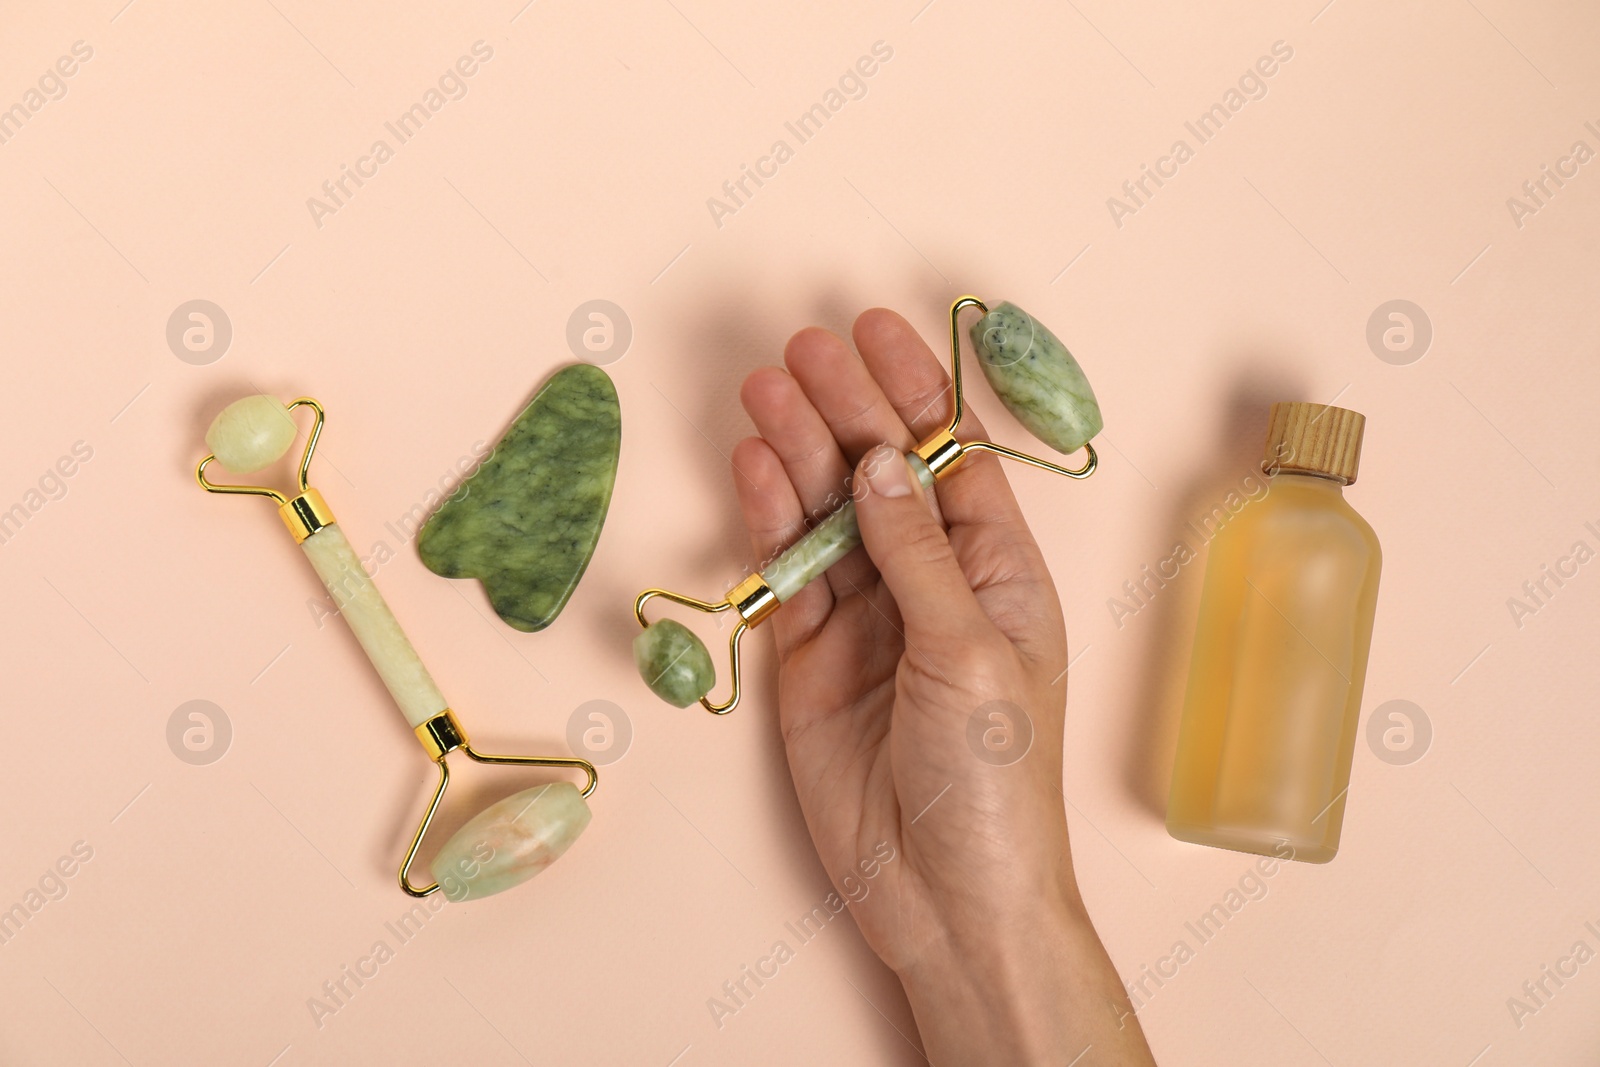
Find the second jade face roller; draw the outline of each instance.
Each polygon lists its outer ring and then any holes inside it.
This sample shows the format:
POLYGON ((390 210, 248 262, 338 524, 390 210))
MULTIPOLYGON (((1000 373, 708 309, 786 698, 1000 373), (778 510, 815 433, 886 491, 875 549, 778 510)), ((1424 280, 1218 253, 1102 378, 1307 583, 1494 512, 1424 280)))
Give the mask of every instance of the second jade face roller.
MULTIPOLYGON (((953 408, 949 423, 916 446, 907 458, 926 489, 974 452, 990 452, 1074 479, 1087 478, 1098 466, 1090 441, 1102 428, 1101 412, 1089 383, 1071 353, 1048 329, 1017 306, 1004 302, 991 309, 973 295, 954 300, 949 312, 953 408), (1067 468, 989 441, 958 441, 955 436, 963 414, 959 314, 970 306, 984 313, 971 327, 971 339, 990 387, 1018 420, 1039 439, 1065 455, 1083 449, 1087 456, 1081 467, 1067 468)), ((768 565, 737 583, 723 601, 713 603, 659 588, 645 589, 635 600, 635 616, 645 631, 634 639, 634 657, 642 678, 659 697, 682 708, 697 701, 715 715, 730 712, 740 700, 739 640, 747 629, 760 624, 785 602, 861 543, 853 500, 848 500, 768 565), (731 694, 719 703, 709 699, 716 675, 707 648, 688 628, 668 618, 649 622, 644 607, 656 596, 712 615, 732 610, 739 617, 729 637, 731 694)))
POLYGON ((198 463, 194 476, 208 492, 264 496, 277 502, 280 516, 313 566, 438 771, 438 783, 397 872, 401 889, 419 898, 442 890, 452 902, 490 896, 533 877, 566 851, 592 818, 586 799, 597 785, 595 766, 580 758, 488 755, 473 749, 460 723, 363 566, 319 492, 307 484, 309 466, 323 426, 325 412, 316 400, 304 396, 286 405, 273 396, 246 396, 223 409, 205 435, 211 453, 198 463), (499 800, 468 821, 441 847, 431 865, 433 882, 420 886, 411 881, 410 869, 449 783, 448 754, 458 750, 480 763, 579 769, 587 776, 582 790, 567 781, 537 786, 499 800), (290 412, 303 406, 314 413, 313 423, 298 468, 298 492, 291 497, 264 486, 217 484, 207 478, 207 468, 215 462, 237 475, 257 472, 285 455, 299 433, 290 412))

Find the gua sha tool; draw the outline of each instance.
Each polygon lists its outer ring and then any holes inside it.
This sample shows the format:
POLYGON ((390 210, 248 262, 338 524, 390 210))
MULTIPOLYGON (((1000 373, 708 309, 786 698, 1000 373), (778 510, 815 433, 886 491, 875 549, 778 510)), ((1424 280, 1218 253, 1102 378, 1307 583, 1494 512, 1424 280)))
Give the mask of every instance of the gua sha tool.
MULTIPOLYGON (((950 337, 953 408, 949 423, 916 446, 907 458, 926 490, 974 452, 988 452, 1074 479, 1087 478, 1098 466, 1091 439, 1102 427, 1101 413, 1089 383, 1069 350, 1046 328, 1017 306, 1004 302, 991 309, 975 296, 962 296, 950 307, 950 337), (1070 469, 989 441, 958 441, 955 436, 964 411, 958 315, 970 306, 984 313, 971 327, 970 336, 981 367, 994 392, 1018 420, 1038 438, 1065 455, 1082 449, 1087 455, 1082 466, 1070 469)), ((727 714, 740 700, 740 639, 746 630, 762 621, 861 542, 854 501, 848 500, 771 563, 737 583, 723 601, 713 603, 660 588, 645 589, 635 600, 635 615, 644 632, 634 638, 634 659, 642 678, 659 697, 680 708, 697 702, 714 714, 727 714), (688 628, 670 619, 649 622, 644 607, 656 596, 711 615, 733 610, 739 617, 729 637, 731 692, 724 701, 713 702, 708 695, 715 682, 715 671, 707 647, 688 628)))
POLYGON ((255 395, 233 402, 216 417, 205 437, 211 452, 196 466, 196 480, 207 492, 266 496, 277 503, 280 516, 309 559, 439 773, 438 783, 398 871, 400 887, 418 898, 443 890, 452 902, 495 894, 531 878, 561 855, 589 823, 591 813, 585 801, 598 783, 594 765, 580 758, 489 755, 473 750, 467 735, 333 517, 322 495, 308 485, 308 469, 324 423, 324 410, 316 400, 303 396, 286 405, 273 396, 255 395), (432 863, 433 882, 420 887, 410 879, 410 869, 449 783, 448 754, 458 750, 479 763, 581 769, 588 779, 581 791, 568 781, 536 786, 502 799, 471 819, 444 844, 432 863), (298 493, 289 497, 269 487, 213 483, 205 472, 215 462, 237 474, 252 474, 281 458, 294 442, 298 431, 290 412, 305 406, 315 415, 298 468, 298 493))
POLYGON ((417 537, 418 556, 431 571, 445 578, 475 578, 481 583, 494 610, 507 625, 527 633, 544 629, 562 612, 590 561, 603 528, 617 469, 621 436, 620 407, 615 387, 603 369, 580 362, 557 371, 519 415, 478 468, 424 524, 417 537))

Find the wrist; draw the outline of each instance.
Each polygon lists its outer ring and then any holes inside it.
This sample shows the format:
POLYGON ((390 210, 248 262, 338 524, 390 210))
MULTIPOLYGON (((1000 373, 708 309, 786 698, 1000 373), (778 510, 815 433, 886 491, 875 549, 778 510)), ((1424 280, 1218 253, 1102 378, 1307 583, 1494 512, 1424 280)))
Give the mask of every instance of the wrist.
POLYGON ((1075 893, 1065 891, 1049 894, 1023 915, 994 917, 988 921, 953 924, 916 959, 897 971, 914 1013, 931 1063, 937 1067, 997 1063, 1024 1065, 1071 1063, 1092 1043, 1107 1051, 1129 1038, 1142 1049, 1143 1040, 1120 981, 1075 893))

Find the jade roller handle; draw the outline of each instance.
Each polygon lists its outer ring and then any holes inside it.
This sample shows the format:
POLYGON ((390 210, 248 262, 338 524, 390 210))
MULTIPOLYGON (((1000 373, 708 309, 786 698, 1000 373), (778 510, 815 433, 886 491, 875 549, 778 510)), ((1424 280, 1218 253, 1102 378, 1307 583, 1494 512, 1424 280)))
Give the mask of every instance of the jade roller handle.
POLYGON ((301 546, 346 621, 413 730, 444 712, 448 704, 338 524, 325 525, 301 542, 301 546))
MULTIPOLYGON (((842 505, 760 571, 759 576, 773 592, 779 604, 786 602, 813 580, 821 575, 862 542, 854 499, 847 499, 842 505)), ((933 486, 935 478, 927 464, 916 454, 910 453, 905 458, 925 490, 933 486)))

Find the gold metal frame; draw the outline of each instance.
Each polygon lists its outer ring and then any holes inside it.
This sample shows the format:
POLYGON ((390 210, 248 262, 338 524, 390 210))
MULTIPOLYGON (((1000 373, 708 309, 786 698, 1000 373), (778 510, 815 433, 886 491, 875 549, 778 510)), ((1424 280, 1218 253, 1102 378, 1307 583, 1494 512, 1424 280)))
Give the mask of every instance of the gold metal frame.
MULTIPOLYGON (((965 410, 962 384, 959 312, 972 306, 987 314, 988 306, 976 296, 964 295, 953 302, 949 310, 950 368, 953 408, 949 424, 929 435, 912 450, 928 467, 935 479, 943 478, 973 452, 987 452, 1073 479, 1087 479, 1098 467, 1098 456, 1092 444, 1085 443, 1086 460, 1080 468, 1069 468, 991 441, 979 440, 960 442, 955 435, 965 410)), ((731 693, 724 702, 712 702, 708 694, 698 701, 707 710, 720 716, 735 709, 741 697, 739 646, 742 635, 776 611, 779 603, 774 593, 759 573, 752 573, 739 582, 723 601, 714 603, 660 588, 647 588, 635 599, 635 616, 642 628, 650 626, 643 609, 651 599, 659 597, 710 615, 735 610, 741 618, 728 638, 731 674, 731 693)))
MULTIPOLYGON (((473 749, 465 731, 453 711, 447 708, 413 730, 430 758, 439 767, 439 780, 398 870, 398 883, 407 894, 420 899, 440 890, 438 882, 419 888, 409 880, 409 870, 439 807, 449 782, 448 754, 459 749, 472 760, 483 764, 572 768, 584 770, 587 780, 580 795, 586 799, 597 787, 598 773, 591 761, 576 757, 545 757, 484 754, 473 749)), ((309 466, 325 421, 325 411, 315 399, 301 396, 285 406, 288 411, 307 406, 314 412, 313 423, 297 469, 298 492, 293 498, 267 486, 220 484, 206 478, 207 467, 217 458, 212 453, 204 457, 195 468, 196 481, 204 491, 221 494, 265 496, 277 503, 279 513, 297 544, 337 521, 320 493, 308 485, 309 466)))

